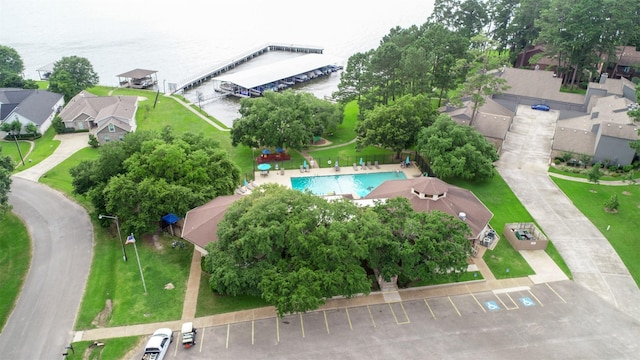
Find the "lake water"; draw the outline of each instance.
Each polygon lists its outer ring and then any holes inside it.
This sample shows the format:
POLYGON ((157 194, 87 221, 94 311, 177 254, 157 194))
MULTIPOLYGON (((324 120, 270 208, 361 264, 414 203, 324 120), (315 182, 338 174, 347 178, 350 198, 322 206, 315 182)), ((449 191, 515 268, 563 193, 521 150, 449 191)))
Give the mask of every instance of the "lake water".
MULTIPOLYGON (((247 0, 239 2, 215 2, 208 0, 190 0, 182 2, 162 0, 111 0, 104 2, 80 0, 0 0, 0 44, 15 47, 25 63, 25 78, 38 79, 37 69, 66 56, 78 55, 89 59, 99 76, 101 85, 117 86, 118 80, 116 75, 137 68, 157 70, 157 78, 161 90, 164 83, 177 83, 237 55, 267 43, 303 44, 323 47, 325 54, 338 58, 345 64, 350 55, 377 47, 382 37, 394 26, 406 27, 424 24, 433 7, 433 0, 357 1, 327 0, 315 3, 286 0, 247 0)), ((228 125, 237 117, 237 101, 232 99, 218 99, 204 104, 203 108, 228 125)), ((337 89, 339 74, 307 85, 303 89, 321 97, 330 94, 337 89)), ((195 99, 195 93, 186 94, 188 98, 195 99)))

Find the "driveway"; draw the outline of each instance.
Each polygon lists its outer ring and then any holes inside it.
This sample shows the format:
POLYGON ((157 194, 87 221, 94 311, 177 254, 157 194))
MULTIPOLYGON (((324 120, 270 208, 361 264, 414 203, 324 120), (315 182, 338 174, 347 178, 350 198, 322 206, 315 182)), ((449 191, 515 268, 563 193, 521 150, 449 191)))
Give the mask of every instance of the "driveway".
POLYGON ((640 290, 617 254, 606 238, 572 203, 548 176, 547 172, 558 113, 556 111, 544 112, 532 110, 525 106, 520 106, 511 129, 504 142, 501 157, 497 164, 498 171, 554 244, 562 256, 572 272, 575 282, 591 290, 626 313, 640 320, 640 290))

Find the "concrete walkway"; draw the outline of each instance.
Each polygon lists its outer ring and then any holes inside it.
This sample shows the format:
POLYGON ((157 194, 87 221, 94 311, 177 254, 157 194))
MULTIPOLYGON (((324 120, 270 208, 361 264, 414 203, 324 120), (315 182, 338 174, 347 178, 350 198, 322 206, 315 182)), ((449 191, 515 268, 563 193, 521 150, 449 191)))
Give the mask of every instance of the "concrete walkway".
MULTIPOLYGON (((574 177, 556 173, 548 172, 549 176, 566 180, 577 182, 586 183, 590 183, 589 179, 584 178, 574 177)), ((613 181, 609 180, 600 180, 598 183, 602 185, 613 186, 620 186, 635 185, 626 181, 616 180, 613 181)))
POLYGON ((88 143, 89 140, 88 133, 73 133, 69 134, 59 134, 54 137, 55 140, 60 140, 61 142, 57 149, 48 157, 32 167, 13 175, 13 176, 37 182, 40 177, 78 151, 89 146, 88 143))
POLYGON ((640 320, 640 290, 617 254, 606 238, 573 204, 553 182, 547 171, 558 112, 551 111, 547 113, 532 110, 524 106, 520 106, 510 131, 504 143, 501 158, 497 164, 497 169, 506 182, 554 244, 572 272, 575 282, 595 292, 604 299, 635 318, 640 320))
POLYGON ((193 319, 195 318, 200 283, 201 275, 201 260, 202 254, 194 248, 190 271, 183 307, 182 320, 193 319))

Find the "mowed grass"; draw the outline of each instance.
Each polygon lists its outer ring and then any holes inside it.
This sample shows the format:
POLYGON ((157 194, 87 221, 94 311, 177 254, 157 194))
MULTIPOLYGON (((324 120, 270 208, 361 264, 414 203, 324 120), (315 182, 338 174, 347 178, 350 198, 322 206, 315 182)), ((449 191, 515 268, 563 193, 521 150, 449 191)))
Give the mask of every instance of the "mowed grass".
POLYGON ((104 344, 103 346, 93 346, 92 348, 93 341, 88 341, 76 342, 72 344, 75 352, 68 350, 68 356, 64 359, 69 360, 82 360, 86 359, 113 360, 125 359, 129 352, 146 339, 146 337, 136 336, 131 337, 125 337, 102 340, 100 342, 104 344))
POLYGON ((209 274, 202 272, 199 287, 198 300, 196 310, 196 317, 199 317, 250 309, 268 306, 270 305, 259 297, 243 295, 241 296, 228 296, 218 295, 213 293, 209 284, 209 274))
POLYGON ((502 237, 494 249, 495 250, 487 250, 483 258, 496 278, 522 277, 534 274, 534 272, 524 259, 509 243, 502 235, 503 228, 506 223, 517 222, 533 222, 533 219, 526 209, 504 181, 497 171, 493 178, 489 181, 477 183, 459 180, 451 181, 452 184, 471 190, 492 212, 494 216, 490 222, 491 227, 502 237))
POLYGON ((576 182, 555 178, 551 178, 571 200, 576 207, 596 226, 609 241, 620 257, 637 284, 640 286, 640 246, 640 233, 638 229, 638 218, 640 214, 640 187, 636 185, 620 186, 610 186, 576 182), (617 194, 620 205, 617 213, 609 213, 604 210, 604 204, 613 194, 617 194))
POLYGON ((78 202, 82 204, 85 208, 90 209, 91 205, 85 197, 73 194, 72 178, 69 170, 74 167, 83 160, 93 160, 99 157, 98 149, 88 147, 80 150, 46 173, 39 179, 40 182, 71 196, 78 202))
MULTIPOLYGON (((8 156, 11 158, 18 169, 19 172, 25 168, 21 164, 21 160, 20 153, 16 145, 15 141, 11 140, 4 141, 0 141, 0 147, 1 151, 0 154, 4 156, 8 156)), ((18 140, 18 144, 23 157, 26 156, 31 146, 30 142, 18 140)), ((28 159, 25 158, 25 164, 28 164, 28 159)))
POLYGON ((12 311, 25 279, 31 262, 31 241, 29 235, 25 226, 19 218, 12 213, 8 212, 0 221, 0 270, 0 305, 0 333, 4 327, 8 318, 12 311))
MULTIPOLYGON (((108 229, 101 228, 99 224, 94 223, 95 238, 94 253, 90 276, 76 324, 76 330, 96 328, 92 321, 105 307, 107 299, 112 299, 113 312, 106 317, 106 322, 101 326, 119 326, 173 320, 181 318, 193 247, 188 245, 185 249, 175 249, 171 247, 172 236, 162 235, 155 242, 151 236, 137 237, 137 247, 148 293, 144 295, 144 289, 133 245, 125 245, 128 261, 123 262, 122 249, 114 226, 108 229), (174 289, 164 289, 169 284, 173 285, 174 289)), ((123 234, 124 240, 127 234, 123 234)))

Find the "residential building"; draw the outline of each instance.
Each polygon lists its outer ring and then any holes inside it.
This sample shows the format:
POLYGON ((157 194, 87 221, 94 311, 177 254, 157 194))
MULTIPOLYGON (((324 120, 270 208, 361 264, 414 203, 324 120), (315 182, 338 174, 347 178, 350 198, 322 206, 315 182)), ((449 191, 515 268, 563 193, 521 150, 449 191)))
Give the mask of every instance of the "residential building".
POLYGON ((14 88, 0 88, 0 123, 18 121, 22 122, 24 133, 24 128, 29 124, 34 124, 42 135, 51 125, 54 117, 61 110, 64 105, 64 99, 63 95, 43 90, 24 89, 14 88))
POLYGON ((135 115, 137 110, 137 97, 133 96, 97 96, 85 91, 83 91, 71 99, 65 108, 61 111, 60 116, 66 128, 72 128, 76 130, 87 130, 95 136, 100 143, 122 140, 127 133, 135 131, 137 126, 135 119, 135 115))

